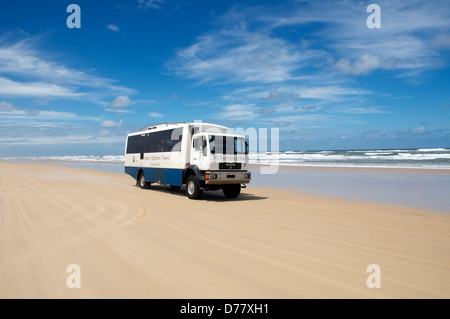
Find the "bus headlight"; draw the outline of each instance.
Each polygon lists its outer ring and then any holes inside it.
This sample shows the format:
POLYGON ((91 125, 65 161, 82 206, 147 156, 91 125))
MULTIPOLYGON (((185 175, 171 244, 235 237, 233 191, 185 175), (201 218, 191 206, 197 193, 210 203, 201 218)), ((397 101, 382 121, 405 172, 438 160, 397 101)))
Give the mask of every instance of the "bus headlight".
POLYGON ((244 179, 250 179, 251 177, 251 173, 247 172, 249 173, 244 173, 244 179))
POLYGON ((206 179, 212 180, 213 179, 217 179, 217 174, 213 174, 209 173, 211 174, 206 174, 206 179))

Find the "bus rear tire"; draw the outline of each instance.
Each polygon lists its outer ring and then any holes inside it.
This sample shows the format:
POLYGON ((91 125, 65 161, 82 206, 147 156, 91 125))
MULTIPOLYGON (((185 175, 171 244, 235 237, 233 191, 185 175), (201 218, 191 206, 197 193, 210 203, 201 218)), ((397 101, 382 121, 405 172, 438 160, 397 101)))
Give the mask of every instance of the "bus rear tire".
POLYGON ((146 181, 145 178, 144 172, 141 172, 138 178, 138 184, 141 189, 149 189, 151 185, 151 183, 146 181))
POLYGON ((200 187, 199 183, 197 179, 194 175, 192 175, 188 177, 186 184, 186 193, 189 199, 198 199, 202 196, 203 192, 203 191, 200 187))
POLYGON ((224 194, 226 198, 237 198, 240 194, 241 189, 241 185, 239 184, 232 184, 228 185, 223 185, 222 188, 224 194))

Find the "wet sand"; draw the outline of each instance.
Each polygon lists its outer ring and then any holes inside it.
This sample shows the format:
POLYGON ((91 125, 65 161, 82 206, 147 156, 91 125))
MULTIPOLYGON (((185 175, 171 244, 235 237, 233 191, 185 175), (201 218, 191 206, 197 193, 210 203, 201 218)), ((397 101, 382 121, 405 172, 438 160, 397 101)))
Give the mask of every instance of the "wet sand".
POLYGON ((253 176, 252 185, 257 186, 279 188, 290 190, 296 190, 316 195, 391 204, 402 205, 429 210, 433 210, 450 213, 450 199, 448 195, 450 191, 450 169, 410 168, 376 167, 337 167, 279 166, 275 174, 261 174, 261 166, 251 165, 253 176))

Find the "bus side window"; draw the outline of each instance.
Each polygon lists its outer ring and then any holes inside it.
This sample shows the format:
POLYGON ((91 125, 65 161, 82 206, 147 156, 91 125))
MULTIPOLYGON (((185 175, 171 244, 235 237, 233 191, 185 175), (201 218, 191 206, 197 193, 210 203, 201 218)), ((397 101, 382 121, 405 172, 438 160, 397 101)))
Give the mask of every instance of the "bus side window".
POLYGON ((206 140, 204 136, 200 136, 202 137, 198 137, 194 138, 193 142, 193 146, 196 151, 201 152, 203 152, 205 156, 206 154, 206 144, 207 146, 206 140))

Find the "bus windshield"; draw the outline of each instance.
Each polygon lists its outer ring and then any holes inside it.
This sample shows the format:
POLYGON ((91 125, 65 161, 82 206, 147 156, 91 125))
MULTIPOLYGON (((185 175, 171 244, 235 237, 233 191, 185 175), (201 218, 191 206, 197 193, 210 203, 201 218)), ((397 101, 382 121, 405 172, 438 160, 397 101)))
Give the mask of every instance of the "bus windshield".
POLYGON ((227 154, 231 155, 242 154, 246 154, 246 144, 244 138, 228 136, 214 135, 209 135, 210 152, 213 154, 227 154))

